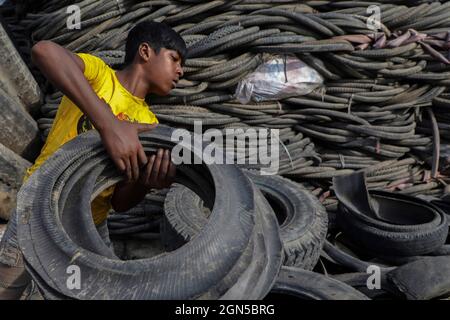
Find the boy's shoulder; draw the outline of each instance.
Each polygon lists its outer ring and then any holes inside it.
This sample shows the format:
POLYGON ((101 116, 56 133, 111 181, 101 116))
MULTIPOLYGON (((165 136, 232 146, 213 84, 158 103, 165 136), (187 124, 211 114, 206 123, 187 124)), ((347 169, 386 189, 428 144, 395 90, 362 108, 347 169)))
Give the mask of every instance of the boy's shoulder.
POLYGON ((79 52, 81 53, 74 53, 83 60, 86 60, 90 62, 93 62, 108 66, 101 58, 93 54, 89 53, 83 53, 79 52))
POLYGON ((96 71, 105 70, 109 70, 107 71, 114 70, 101 58, 93 54, 87 53, 76 53, 77 56, 82 59, 85 65, 85 69, 91 69, 96 71))
POLYGON ((84 75, 94 89, 98 86, 100 87, 104 82, 110 76, 113 71, 113 69, 104 62, 101 58, 89 53, 76 53, 77 56, 83 61, 84 65, 84 75))

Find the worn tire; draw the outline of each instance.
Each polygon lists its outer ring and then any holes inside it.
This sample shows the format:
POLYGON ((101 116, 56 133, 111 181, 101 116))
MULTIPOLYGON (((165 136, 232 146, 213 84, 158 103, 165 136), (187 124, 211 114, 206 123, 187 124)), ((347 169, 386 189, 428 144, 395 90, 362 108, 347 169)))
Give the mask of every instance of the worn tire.
MULTIPOLYGON (((123 178, 114 168, 102 144, 97 132, 89 132, 79 136, 66 144, 35 172, 21 189, 18 196, 18 241, 27 263, 27 268, 47 298, 96 299, 195 299, 199 298, 260 299, 269 292, 281 267, 282 257, 282 246, 275 216, 259 191, 240 169, 234 166, 203 165, 199 166, 179 166, 177 173, 177 179, 205 196, 208 203, 214 206, 209 222, 198 237, 176 251, 149 259, 130 261, 118 260, 110 248, 105 245, 95 228, 90 210, 90 199, 123 178), (78 266, 83 276, 81 282, 82 290, 70 290, 67 286, 67 267, 74 264, 78 266), (210 192, 224 185, 234 186, 227 192, 210 192), (190 178, 196 175, 203 176, 206 185, 190 178)), ((171 139, 174 129, 160 125, 156 129, 139 136, 146 152, 153 152, 159 147, 171 148, 175 144, 171 139)), ((196 158, 201 150, 193 149, 186 143, 184 152, 193 152, 196 158)))
POLYGON ((281 271, 275 284, 270 293, 281 294, 291 296, 304 300, 369 300, 368 297, 346 284, 337 280, 318 273, 291 267, 282 267, 281 271))
POLYGON ((372 191, 368 192, 365 183, 364 173, 358 172, 345 177, 337 177, 333 179, 336 195, 340 202, 339 205, 338 224, 351 239, 373 253, 384 256, 416 256, 430 253, 437 250, 444 245, 448 234, 448 221, 444 212, 429 202, 411 196, 383 191, 372 191))
POLYGON ((450 293, 450 256, 442 256, 440 257, 425 257, 397 268, 387 274, 388 281, 404 294, 408 300, 427 300, 436 298, 449 297, 450 293))
MULTIPOLYGON (((311 271, 318 261, 327 232, 327 217, 325 209, 318 200, 308 191, 298 184, 288 179, 278 176, 264 176, 245 170, 245 172, 257 186, 271 205, 277 215, 280 225, 280 233, 285 253, 284 265, 299 267, 311 271)), ((174 241, 176 247, 180 245, 180 238, 188 241, 196 236, 207 222, 207 211, 203 209, 203 202, 194 192, 183 186, 175 185, 168 194, 165 203, 165 215, 171 226, 168 231, 170 238, 166 243, 170 245, 170 241, 174 241)))
MULTIPOLYGON (((421 207, 424 214, 428 211, 433 213, 432 220, 423 223, 424 228, 419 225, 409 225, 414 229, 406 230, 395 230, 398 225, 393 224, 394 230, 386 223, 381 226, 371 224, 354 217, 347 209, 340 205, 340 213, 338 216, 338 222, 344 232, 355 241, 359 242, 364 247, 374 253, 383 256, 416 256, 431 253, 437 250, 444 245, 448 234, 448 224, 446 216, 441 210, 429 203, 413 197, 397 194, 392 198, 392 193, 380 191, 371 191, 371 195, 375 198, 380 197, 393 199, 395 201, 402 201, 406 203, 414 203, 414 205, 421 207), (428 227, 427 225, 435 222, 435 226, 428 227)), ((418 219, 417 214, 411 221, 418 219)), ((414 213, 413 209, 408 212, 414 213)), ((406 224, 402 226, 408 227, 406 224)), ((415 213, 420 212, 416 210, 415 213)))

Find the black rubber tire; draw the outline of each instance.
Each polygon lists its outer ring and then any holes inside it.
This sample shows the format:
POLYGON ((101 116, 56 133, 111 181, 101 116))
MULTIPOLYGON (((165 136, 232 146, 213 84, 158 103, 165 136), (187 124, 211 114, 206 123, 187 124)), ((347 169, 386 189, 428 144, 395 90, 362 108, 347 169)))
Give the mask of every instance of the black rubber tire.
MULTIPOLYGON (((18 240, 31 274, 35 275, 40 288, 47 298, 100 299, 194 299, 198 298, 261 299, 269 292, 282 264, 282 245, 275 216, 259 191, 237 166, 206 165, 178 166, 177 181, 187 185, 206 197, 207 203, 215 205, 210 219, 200 235, 181 248, 168 254, 148 259, 133 261, 119 261, 110 248, 106 246, 95 228, 90 210, 90 200, 102 191, 124 178, 113 167, 97 133, 92 131, 81 135, 66 144, 33 174, 18 194, 18 240), (67 278, 66 267, 75 264, 80 267, 82 290, 69 290, 66 284, 67 278), (196 175, 204 176, 202 185, 190 178, 196 175), (224 185, 231 186, 227 193, 221 190, 224 185)), ((174 129, 160 125, 156 129, 142 134, 140 138, 146 152, 154 152, 157 147, 171 148, 176 144, 171 139, 174 129)), ((202 150, 192 150, 190 145, 184 144, 185 152, 193 152, 197 158, 202 150)))
POLYGON ((254 254, 248 267, 235 283, 220 299, 231 300, 237 297, 254 300, 264 298, 271 290, 276 280, 282 266, 283 256, 283 251, 279 228, 276 217, 269 204, 262 194, 255 186, 255 202, 258 209, 255 213, 260 215, 260 219, 256 219, 254 237, 253 241, 255 246, 254 250, 254 254))
POLYGON ((448 297, 450 293, 450 256, 442 256, 440 257, 426 257, 399 267, 387 274, 387 279, 394 285, 410 300, 425 300, 443 297, 448 297))
POLYGON ((333 262, 350 269, 350 270, 360 272, 366 272, 369 266, 373 266, 375 265, 379 267, 383 272, 388 272, 394 269, 394 267, 387 267, 374 263, 364 261, 342 250, 328 241, 325 241, 324 248, 322 255, 328 259, 331 259, 333 262))
POLYGON ((277 281, 271 291, 271 293, 293 296, 303 300, 369 300, 369 298, 357 290, 346 284, 330 277, 317 273, 297 268, 283 266, 279 275, 277 281))
POLYGON ((434 252, 444 245, 448 234, 448 221, 444 212, 429 202, 410 196, 401 194, 374 190, 367 193, 363 172, 359 172, 346 177, 340 177, 334 178, 334 188, 337 196, 340 201, 339 206, 338 223, 346 235, 366 249, 375 254, 387 256, 416 256, 434 252), (380 209, 374 210, 374 205, 380 209))
POLYGON ((446 214, 448 219, 450 219, 450 200, 432 200, 431 203, 438 207, 442 210, 443 210, 445 214, 446 214))
MULTIPOLYGON (((392 256, 415 256, 422 255, 434 252, 444 245, 448 234, 448 224, 446 216, 441 210, 431 204, 413 197, 404 195, 396 194, 393 198, 392 193, 380 191, 371 191, 372 198, 376 198, 392 199, 395 201, 402 201, 406 203, 412 203, 421 207, 424 215, 426 211, 435 213, 433 218, 438 224, 432 228, 426 228, 414 230, 407 230, 402 232, 374 226, 350 217, 349 211, 342 206, 339 206, 341 214, 338 217, 338 222, 345 233, 355 241, 359 242, 363 246, 376 254, 392 256)), ((411 217, 411 221, 416 220, 417 216, 411 217)), ((416 209, 415 213, 420 212, 416 209)), ((411 209, 410 213, 414 213, 411 209)))
POLYGON ((325 239, 327 233, 328 223, 328 217, 325 209, 318 199, 307 190, 300 185, 286 178, 278 176, 267 176, 259 175, 246 171, 246 173, 262 192, 263 194, 270 203, 277 203, 280 209, 282 215, 287 215, 284 221, 280 226, 280 235, 285 252, 285 265, 298 267, 308 270, 312 270, 318 261, 325 239))
MULTIPOLYGON (((318 261, 325 239, 327 231, 327 217, 325 209, 315 196, 298 184, 288 179, 278 176, 259 175, 255 172, 244 171, 262 192, 271 205, 281 223, 280 228, 280 234, 283 244, 285 255, 284 265, 299 267, 308 270, 312 270, 318 261)), ((175 248, 181 246, 183 240, 188 241, 196 236, 208 221, 207 213, 200 198, 192 191, 182 185, 176 185, 168 193, 165 203, 165 216, 171 227, 166 226, 166 245, 170 248, 175 248)))

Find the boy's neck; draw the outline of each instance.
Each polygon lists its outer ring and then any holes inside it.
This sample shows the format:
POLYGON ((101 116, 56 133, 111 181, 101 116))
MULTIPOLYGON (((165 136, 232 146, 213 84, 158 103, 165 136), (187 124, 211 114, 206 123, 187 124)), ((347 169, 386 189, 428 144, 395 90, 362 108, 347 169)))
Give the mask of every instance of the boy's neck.
POLYGON ((134 65, 130 65, 121 70, 116 71, 116 75, 118 79, 122 86, 126 89, 133 95, 144 100, 146 96, 149 89, 139 67, 134 65))

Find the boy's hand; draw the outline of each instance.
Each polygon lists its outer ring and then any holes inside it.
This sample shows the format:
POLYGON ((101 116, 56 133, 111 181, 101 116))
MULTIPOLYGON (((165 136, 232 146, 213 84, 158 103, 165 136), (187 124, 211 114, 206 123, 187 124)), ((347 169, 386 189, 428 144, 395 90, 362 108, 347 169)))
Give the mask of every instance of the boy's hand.
POLYGON ((132 123, 125 121, 121 121, 115 118, 110 125, 99 131, 104 146, 113 161, 118 169, 126 174, 128 181, 137 181, 140 175, 139 168, 147 164, 148 160, 138 136, 139 133, 151 130, 155 128, 158 124, 146 124, 132 123))
POLYGON ((159 149, 156 154, 149 157, 148 162, 145 168, 141 168, 141 174, 136 182, 130 182, 122 181, 117 184, 111 202, 113 209, 118 212, 124 212, 135 206, 143 200, 151 188, 161 189, 164 188, 168 188, 174 180, 176 173, 176 167, 171 161, 170 152, 167 150, 159 149))
POLYGON ((153 155, 148 158, 148 162, 143 173, 139 176, 139 183, 144 186, 147 190, 151 188, 161 189, 168 188, 174 181, 176 173, 176 167, 171 161, 171 155, 169 150, 159 149, 156 154, 157 155, 153 155))

